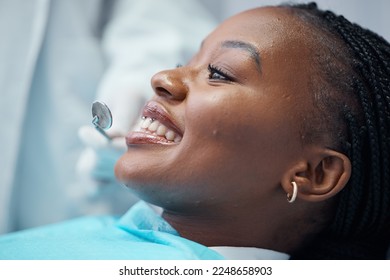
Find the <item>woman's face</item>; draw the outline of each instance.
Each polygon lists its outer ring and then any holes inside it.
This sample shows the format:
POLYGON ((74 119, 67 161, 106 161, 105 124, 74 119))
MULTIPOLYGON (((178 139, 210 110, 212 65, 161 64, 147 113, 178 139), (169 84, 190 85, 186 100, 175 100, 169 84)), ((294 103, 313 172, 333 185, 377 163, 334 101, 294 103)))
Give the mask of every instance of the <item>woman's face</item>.
POLYGON ((243 13, 226 21, 204 40, 199 51, 187 65, 158 73, 152 79, 152 86, 156 94, 146 105, 142 114, 142 128, 136 128, 127 135, 128 150, 116 164, 116 174, 119 180, 126 183, 143 199, 171 210, 200 209, 207 211, 233 207, 257 205, 268 199, 281 194, 280 181, 287 168, 298 160, 302 152, 300 114, 310 105, 307 88, 309 67, 302 28, 284 9, 264 8, 243 13))

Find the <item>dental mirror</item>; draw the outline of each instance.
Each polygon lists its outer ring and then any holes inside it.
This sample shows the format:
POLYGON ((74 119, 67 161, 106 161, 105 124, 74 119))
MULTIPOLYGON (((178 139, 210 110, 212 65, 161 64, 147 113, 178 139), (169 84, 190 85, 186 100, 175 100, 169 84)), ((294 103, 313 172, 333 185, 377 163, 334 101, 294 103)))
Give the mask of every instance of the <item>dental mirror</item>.
POLYGON ((109 140, 111 140, 111 137, 106 134, 105 130, 109 129, 112 125, 112 115, 110 110, 106 104, 102 102, 98 101, 94 101, 92 105, 92 123, 99 132, 105 137, 109 140))

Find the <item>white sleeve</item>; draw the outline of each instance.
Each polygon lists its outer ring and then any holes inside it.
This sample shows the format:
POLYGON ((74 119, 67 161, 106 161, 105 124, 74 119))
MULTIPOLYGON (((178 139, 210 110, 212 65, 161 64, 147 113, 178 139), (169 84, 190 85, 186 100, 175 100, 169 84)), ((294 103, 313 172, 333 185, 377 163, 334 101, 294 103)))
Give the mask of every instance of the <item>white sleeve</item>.
POLYGON ((127 132, 145 99, 151 97, 153 93, 150 84, 151 77, 158 71, 175 67, 179 63, 184 64, 198 49, 203 39, 216 25, 216 21, 199 1, 193 0, 180 1, 176 0, 119 0, 113 9, 112 14, 103 34, 102 45, 107 63, 107 69, 98 88, 97 99, 107 103, 112 110, 114 121, 112 130, 121 133, 127 132))

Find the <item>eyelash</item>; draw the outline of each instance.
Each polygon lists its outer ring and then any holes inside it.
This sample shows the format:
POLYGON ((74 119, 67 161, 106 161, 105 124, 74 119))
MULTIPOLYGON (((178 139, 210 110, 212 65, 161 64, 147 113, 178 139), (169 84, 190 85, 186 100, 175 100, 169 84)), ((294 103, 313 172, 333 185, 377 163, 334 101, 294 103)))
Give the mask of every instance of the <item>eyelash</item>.
POLYGON ((209 75, 209 79, 212 80, 230 81, 233 81, 233 78, 223 70, 220 68, 211 64, 209 64, 208 67, 209 75), (221 77, 218 78, 212 77, 216 74, 221 77))

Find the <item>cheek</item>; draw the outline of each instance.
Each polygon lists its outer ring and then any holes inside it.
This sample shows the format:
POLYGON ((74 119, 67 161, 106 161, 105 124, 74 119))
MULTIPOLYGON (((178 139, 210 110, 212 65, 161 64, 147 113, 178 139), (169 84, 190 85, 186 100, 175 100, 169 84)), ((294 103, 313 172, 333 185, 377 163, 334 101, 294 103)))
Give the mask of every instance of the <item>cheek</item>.
POLYGON ((255 147, 274 146, 286 142, 285 138, 294 133, 293 129, 295 125, 289 123, 288 112, 288 107, 280 105, 277 100, 260 96, 255 93, 235 92, 230 93, 218 92, 211 95, 201 95, 189 98, 186 111, 186 133, 195 140, 203 140, 211 143, 216 142, 227 146, 230 148, 243 146, 247 146, 249 150, 255 147))
POLYGON ((197 137, 197 139, 204 139, 210 141, 215 141, 226 144, 230 143, 233 145, 239 144, 245 139, 244 134, 251 131, 250 127, 252 126, 251 119, 251 109, 247 106, 246 102, 237 98, 230 98, 225 95, 227 94, 220 92, 222 93, 218 94, 190 97, 188 100, 188 104, 186 112, 186 126, 189 136, 197 137), (242 108, 246 108, 245 113, 242 108))
POLYGON ((273 112, 273 105, 258 101, 253 98, 236 98, 241 94, 236 92, 235 96, 224 96, 222 92, 221 95, 206 96, 189 99, 186 114, 186 130, 190 147, 197 147, 197 153, 193 152, 193 157, 203 156, 197 160, 202 163, 201 168, 214 176, 220 182, 234 185, 247 183, 256 184, 262 180, 274 185, 279 182, 281 171, 286 163, 284 159, 291 149, 286 137, 289 133, 286 122, 273 112))

